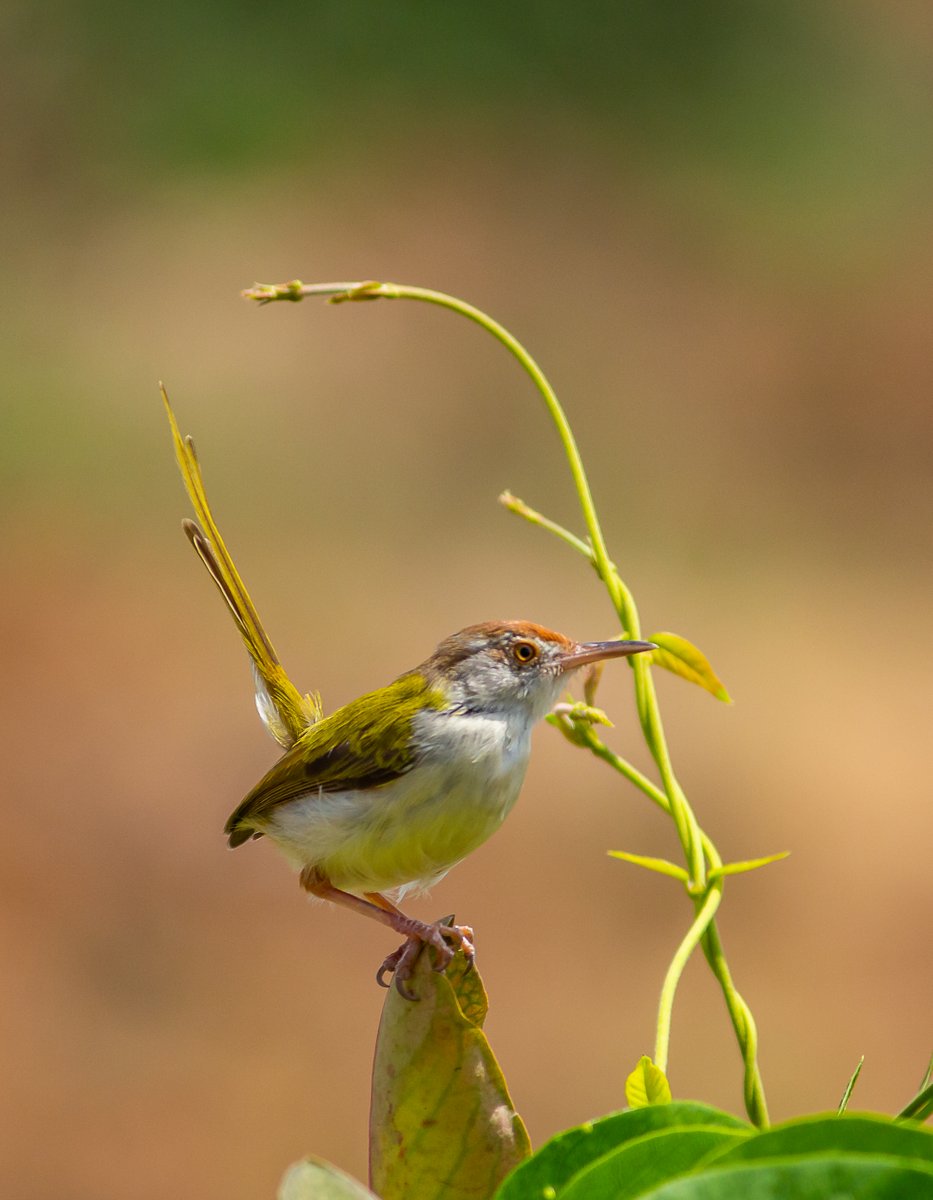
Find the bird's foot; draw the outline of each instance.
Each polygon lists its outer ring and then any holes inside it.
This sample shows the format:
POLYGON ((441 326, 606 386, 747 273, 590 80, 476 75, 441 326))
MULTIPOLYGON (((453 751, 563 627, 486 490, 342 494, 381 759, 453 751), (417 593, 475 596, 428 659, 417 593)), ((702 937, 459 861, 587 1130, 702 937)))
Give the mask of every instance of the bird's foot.
POLYGON ((444 973, 457 951, 462 951, 466 959, 466 970, 471 971, 475 956, 474 933, 471 927, 439 922, 430 925, 405 919, 409 922, 407 940, 395 951, 386 957, 376 974, 377 983, 387 989, 390 985, 390 976, 394 978, 395 985, 400 995, 409 1000, 419 999, 408 986, 418 961, 426 945, 430 945, 434 950, 433 970, 444 973))
POLYGON ((393 977, 397 991, 406 999, 414 1001, 418 999, 417 995, 408 988, 407 981, 411 978, 416 964, 424 948, 424 942, 413 934, 396 950, 385 958, 376 974, 376 981, 380 987, 390 988, 393 977))

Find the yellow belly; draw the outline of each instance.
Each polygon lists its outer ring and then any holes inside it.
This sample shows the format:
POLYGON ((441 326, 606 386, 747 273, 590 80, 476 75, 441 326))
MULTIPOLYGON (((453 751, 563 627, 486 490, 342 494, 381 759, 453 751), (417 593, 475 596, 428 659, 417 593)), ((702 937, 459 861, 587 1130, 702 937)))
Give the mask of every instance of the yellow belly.
POLYGON ((263 829, 297 868, 313 866, 335 886, 352 893, 395 891, 398 895, 427 888, 497 831, 518 797, 527 761, 527 754, 514 761, 497 760, 495 770, 481 769, 481 764, 471 763, 469 771, 453 770, 449 765, 422 764, 392 783, 376 788, 332 794, 312 794, 279 806, 263 829))

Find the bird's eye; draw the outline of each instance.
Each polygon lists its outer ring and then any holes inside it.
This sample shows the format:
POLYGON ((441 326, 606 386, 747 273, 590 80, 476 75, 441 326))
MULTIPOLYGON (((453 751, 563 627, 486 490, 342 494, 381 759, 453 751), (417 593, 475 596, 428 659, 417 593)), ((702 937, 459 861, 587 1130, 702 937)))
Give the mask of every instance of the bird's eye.
POLYGON ((524 664, 529 663, 538 657, 539 651, 537 646, 534 642, 522 640, 515 643, 512 648, 513 657, 520 663, 524 664))

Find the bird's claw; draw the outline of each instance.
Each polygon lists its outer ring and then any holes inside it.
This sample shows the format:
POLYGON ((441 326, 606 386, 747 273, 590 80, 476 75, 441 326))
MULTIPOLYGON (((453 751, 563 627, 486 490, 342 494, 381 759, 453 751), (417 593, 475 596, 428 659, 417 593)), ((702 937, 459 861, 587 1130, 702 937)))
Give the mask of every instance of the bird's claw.
POLYGON ((391 978, 395 971, 400 953, 401 946, 398 951, 394 952, 386 957, 376 973, 375 978, 378 986, 385 989, 391 988, 391 978))
POLYGON ((432 969, 439 972, 445 971, 457 951, 463 952, 466 962, 466 971, 472 970, 475 958, 475 935, 472 927, 452 925, 435 925, 431 928, 437 936, 437 941, 432 937, 431 941, 438 953, 432 969))
POLYGON ((410 934, 399 948, 385 958, 376 974, 377 984, 385 989, 391 986, 390 976, 394 977, 396 989, 403 998, 413 1001, 419 998, 407 985, 426 944, 430 944, 435 952, 432 969, 440 973, 445 972, 456 952, 461 951, 465 956, 467 973, 473 968, 475 956, 474 933, 471 927, 437 923, 424 926, 423 930, 410 934))
POLYGON ((386 957, 376 974, 377 984, 386 989, 390 988, 393 976, 397 991, 403 998, 415 1002, 419 997, 406 986, 413 973, 415 965, 422 951, 424 942, 413 934, 396 950, 386 957))

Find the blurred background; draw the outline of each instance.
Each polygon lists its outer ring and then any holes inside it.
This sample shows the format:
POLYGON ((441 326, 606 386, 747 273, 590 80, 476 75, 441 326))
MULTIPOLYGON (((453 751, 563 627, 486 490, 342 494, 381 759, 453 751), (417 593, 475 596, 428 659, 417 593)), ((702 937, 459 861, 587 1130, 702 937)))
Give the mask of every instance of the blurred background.
MULTIPOLYGON (((613 614, 589 570, 568 549, 496 507, 503 487, 577 530, 582 528, 559 447, 531 385, 501 348, 467 322, 419 304, 249 306, 237 293, 255 281, 383 278, 449 290, 492 312, 540 358, 575 424, 614 557, 639 601, 645 630, 674 629, 705 649, 737 701, 731 709, 670 676, 657 681, 675 765, 702 822, 728 859, 792 850, 790 860, 728 884, 720 928, 736 979, 760 1023, 762 1070, 774 1119, 835 1105, 861 1053, 867 1056, 854 1107, 896 1111, 914 1093, 931 1048, 931 823, 933 312, 933 12, 924 2, 639 0, 569 9, 555 0, 420 4, 15 2, 3 13, 2 434, 3 839, 0 843, 2 1193, 19 1199, 272 1195, 285 1165, 310 1150, 364 1176, 369 1066, 382 997, 372 975, 393 939, 354 915, 311 907, 268 844, 228 853, 220 832, 227 814, 277 756, 255 717, 245 657, 228 616, 178 527, 187 509, 156 387, 161 377, 198 447, 219 521, 289 672, 334 707, 420 661, 446 633, 481 618, 529 617, 585 640, 614 634, 613 614)), ((652 1041, 662 974, 691 914, 675 884, 606 857, 607 848, 678 858, 671 825, 623 781, 542 726, 524 796, 503 831, 411 910, 426 920, 451 911, 475 926, 492 1007, 487 1030, 536 1144, 562 1127, 622 1105, 624 1076, 652 1041)), ((741 1111, 741 1064, 719 995, 699 961, 689 967, 675 1013, 670 1072, 675 1093, 741 1111)), ((607 670, 601 699, 616 720, 612 743, 643 765, 626 668, 607 670)))

